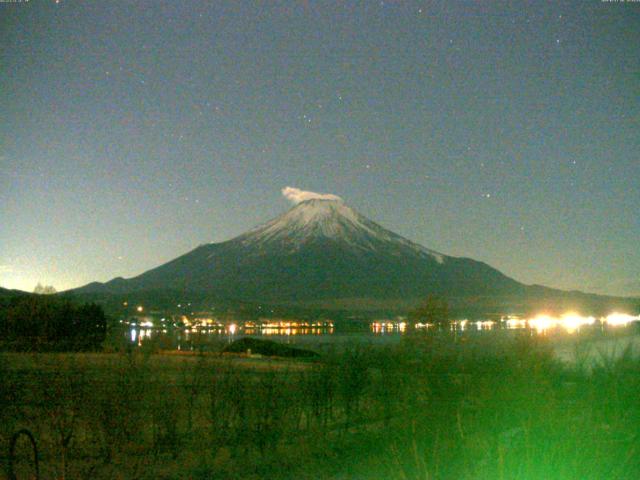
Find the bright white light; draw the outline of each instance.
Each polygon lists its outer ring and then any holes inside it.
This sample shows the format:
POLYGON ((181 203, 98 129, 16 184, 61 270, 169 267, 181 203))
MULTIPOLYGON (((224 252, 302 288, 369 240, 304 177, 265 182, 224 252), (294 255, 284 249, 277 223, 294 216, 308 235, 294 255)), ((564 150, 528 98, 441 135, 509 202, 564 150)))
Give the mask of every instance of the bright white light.
POLYGON ((235 334, 237 329, 237 325, 235 324, 230 324, 229 327, 229 332, 232 336, 233 335, 235 334))
POLYGON ((527 324, 526 320, 514 317, 509 317, 506 321, 507 328, 510 329, 525 328, 527 324))
POLYGON ((608 325, 615 326, 623 326, 628 324, 634 321, 640 321, 640 316, 634 316, 624 313, 614 312, 604 318, 604 323, 605 321, 608 325))
POLYGON ((137 306, 136 310, 139 312, 142 312, 143 310, 143 306, 137 306))
POLYGON ((581 327, 585 325, 592 325, 595 321, 595 317, 584 317, 572 312, 570 312, 563 315, 560 320, 561 325, 570 333, 574 332, 581 327))
POLYGON ((539 333, 547 332, 546 331, 557 326, 557 320, 547 315, 539 315, 534 318, 529 320, 528 321, 529 326, 534 329, 539 333))
POLYGON ((142 327, 153 327, 154 325, 152 321, 146 320, 148 321, 141 322, 140 325, 142 327))
POLYGON ((433 327, 433 324, 427 323, 416 323, 415 326, 416 329, 429 328, 433 327))
POLYGON ((494 325, 496 323, 490 320, 485 320, 487 321, 479 321, 475 322, 478 330, 486 330, 491 329, 494 325))
MULTIPOLYGON (((591 325, 595 322, 595 318, 590 316, 586 317, 573 312, 568 312, 559 317, 553 317, 545 314, 541 314, 532 319, 527 320, 529 327, 535 329, 539 334, 558 327, 562 327, 569 333, 574 333, 583 326, 587 325, 591 325)), ((513 322, 514 326, 517 323, 513 322)), ((509 321, 507 321, 509 326, 509 321)))

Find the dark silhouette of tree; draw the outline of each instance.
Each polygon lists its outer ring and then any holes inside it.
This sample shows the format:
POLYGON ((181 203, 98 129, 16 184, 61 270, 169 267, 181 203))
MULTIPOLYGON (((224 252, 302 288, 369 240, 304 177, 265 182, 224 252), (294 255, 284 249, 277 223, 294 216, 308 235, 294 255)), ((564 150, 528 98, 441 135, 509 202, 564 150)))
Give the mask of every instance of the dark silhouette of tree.
POLYGON ((34 293, 38 294, 47 295, 53 294, 57 293, 56 289, 52 286, 51 285, 43 286, 39 281, 38 283, 34 289, 34 293))
POLYGON ((105 339, 107 319, 102 307, 94 304, 77 305, 66 299, 60 299, 52 296, 30 295, 11 297, 0 306, 0 339, 12 348, 24 350, 89 350, 98 348, 105 339))
POLYGON ((410 330, 415 330, 415 324, 426 324, 439 325, 448 324, 450 320, 448 304, 446 299, 434 295, 430 295, 414 309, 409 312, 408 319, 410 330))

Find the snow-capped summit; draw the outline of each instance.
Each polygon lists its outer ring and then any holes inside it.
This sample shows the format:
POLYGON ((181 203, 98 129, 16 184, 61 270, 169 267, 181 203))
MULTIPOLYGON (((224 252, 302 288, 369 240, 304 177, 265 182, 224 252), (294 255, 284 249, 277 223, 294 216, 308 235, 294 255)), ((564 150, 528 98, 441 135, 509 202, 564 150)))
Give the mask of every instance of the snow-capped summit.
POLYGON ((364 227, 357 213, 346 205, 340 200, 312 199, 299 203, 287 212, 273 220, 255 228, 248 232, 245 237, 259 241, 266 241, 283 236, 290 237, 295 237, 301 240, 312 236, 321 235, 328 237, 342 237, 350 230, 364 227))
POLYGON ((357 212, 334 194, 318 194, 288 187, 282 193, 296 205, 282 215, 231 240, 203 245, 169 262, 133 278, 88 285, 83 291, 131 292, 135 291, 196 292, 201 296, 256 302, 271 302, 328 301, 342 299, 419 299, 430 293, 458 296, 513 293, 521 290, 523 286, 482 262, 444 255, 415 243, 386 229, 357 212))
POLYGON ((94 282, 75 290, 79 294, 119 296, 119 302, 130 298, 147 299, 153 303, 163 302, 178 303, 186 298, 196 301, 200 308, 209 309, 218 302, 241 307, 247 304, 281 307, 350 310, 374 310, 384 306, 394 312, 415 304, 431 294, 445 296, 476 316, 479 312, 494 313, 503 305, 533 305, 537 308, 549 309, 551 300, 563 308, 577 309, 576 305, 604 305, 605 297, 596 297, 574 292, 564 292, 540 286, 525 286, 484 263, 470 259, 444 255, 410 241, 386 229, 352 209, 338 195, 305 191, 287 186, 281 193, 295 205, 280 216, 233 239, 219 243, 204 244, 173 260, 130 279, 117 278, 105 283, 94 282))
POLYGON ((327 240, 341 243, 352 248, 367 251, 387 251, 396 255, 403 250, 409 250, 410 254, 428 255, 440 263, 444 262, 445 256, 414 243, 390 231, 371 221, 348 206, 340 199, 309 199, 301 202, 282 215, 236 238, 245 246, 266 246, 279 247, 289 251, 299 250, 308 242, 327 240))

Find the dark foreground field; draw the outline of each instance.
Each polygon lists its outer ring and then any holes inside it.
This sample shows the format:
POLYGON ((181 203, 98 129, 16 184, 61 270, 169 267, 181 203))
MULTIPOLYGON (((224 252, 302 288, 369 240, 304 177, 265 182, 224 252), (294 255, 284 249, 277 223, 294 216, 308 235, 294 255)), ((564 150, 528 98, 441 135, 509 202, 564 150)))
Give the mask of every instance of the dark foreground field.
POLYGON ((407 339, 392 347, 359 347, 324 356, 317 360, 268 360, 214 355, 142 354, 2 354, 0 360, 0 438, 2 473, 9 476, 9 462, 18 478, 34 478, 33 450, 25 433, 18 437, 13 458, 8 455, 13 434, 22 429, 28 430, 37 444, 40 478, 95 479, 131 478, 318 479, 640 479, 640 360, 626 354, 588 369, 578 362, 569 367, 556 362, 542 339, 520 338, 497 341, 489 337, 460 342, 445 336, 407 339))

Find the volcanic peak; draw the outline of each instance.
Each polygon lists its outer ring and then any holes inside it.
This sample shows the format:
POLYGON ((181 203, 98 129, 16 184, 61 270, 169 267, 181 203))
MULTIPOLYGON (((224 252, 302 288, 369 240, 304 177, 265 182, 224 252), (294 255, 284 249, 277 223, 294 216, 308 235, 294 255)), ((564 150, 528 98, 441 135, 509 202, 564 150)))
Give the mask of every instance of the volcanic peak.
POLYGON ((340 199, 311 199, 299 203, 287 212, 273 220, 248 232, 237 239, 245 246, 256 245, 263 246, 279 244, 290 250, 296 250, 309 241, 320 239, 329 239, 362 251, 372 251, 408 249, 419 255, 427 255, 433 258, 439 263, 443 262, 444 256, 401 237, 371 221, 348 206, 340 199))

